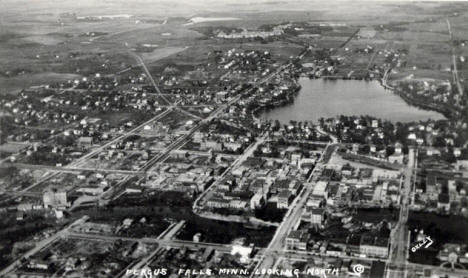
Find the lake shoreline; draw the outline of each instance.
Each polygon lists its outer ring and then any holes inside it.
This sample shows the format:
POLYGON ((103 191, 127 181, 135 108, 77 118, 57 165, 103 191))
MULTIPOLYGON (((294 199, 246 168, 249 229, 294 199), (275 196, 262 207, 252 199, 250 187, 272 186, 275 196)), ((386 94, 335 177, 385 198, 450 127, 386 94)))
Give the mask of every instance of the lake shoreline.
POLYGON ((385 120, 389 120, 395 122, 415 122, 427 119, 442 120, 451 118, 450 113, 442 108, 437 109, 433 107, 425 105, 409 98, 403 94, 396 92, 392 86, 385 86, 385 80, 381 79, 363 80, 357 79, 337 78, 331 79, 319 77, 321 78, 300 77, 297 82, 300 84, 301 90, 288 101, 259 107, 253 111, 254 115, 263 120, 278 120, 281 122, 289 122, 290 120, 301 121, 308 121, 317 122, 320 117, 329 118, 340 115, 344 113, 351 116, 368 115, 385 120), (341 84, 337 84, 335 88, 328 85, 340 82, 352 82, 351 86, 341 84), (358 95, 353 99, 349 99, 348 90, 355 90, 352 92, 358 95), (311 83, 306 83, 303 81, 312 82, 319 79, 322 83, 315 84, 311 83), (303 93, 308 90, 313 93, 305 95, 303 93), (317 115, 317 110, 322 112, 324 115, 317 115), (401 113, 395 113, 394 109, 401 110, 401 113), (378 90, 372 83, 378 84, 378 90), (337 110, 334 116, 332 110, 337 110), (392 94, 387 94, 389 90, 392 94), (303 117, 308 114, 307 118, 303 117), (291 106, 295 108, 287 108, 291 106))

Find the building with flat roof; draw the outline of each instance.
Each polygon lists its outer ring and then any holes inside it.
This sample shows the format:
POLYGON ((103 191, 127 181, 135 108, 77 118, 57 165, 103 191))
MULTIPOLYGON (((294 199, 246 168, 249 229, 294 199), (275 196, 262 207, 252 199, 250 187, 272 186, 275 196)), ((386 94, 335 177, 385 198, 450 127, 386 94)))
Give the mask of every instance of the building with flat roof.
POLYGON ((286 239, 286 248, 289 250, 301 250, 306 251, 308 242, 310 236, 308 232, 304 230, 296 230, 290 232, 286 239))
POLYGON ((327 185, 328 187, 328 182, 324 181, 318 181, 315 185, 313 191, 312 190, 312 195, 325 197, 326 193, 327 185))
POLYGON ((389 246, 389 242, 388 238, 379 237, 370 235, 365 235, 361 237, 360 248, 360 253, 367 256, 372 257, 388 258, 389 246))
POLYGON ((311 213, 311 224, 321 226, 323 222, 324 218, 324 209, 320 208, 312 208, 310 209, 311 213))
POLYGON ((277 208, 281 209, 286 208, 288 208, 291 200, 292 198, 292 193, 288 190, 283 190, 285 191, 281 191, 278 195, 277 208))
POLYGON ((44 208, 65 208, 69 206, 70 205, 67 200, 67 193, 64 191, 60 191, 56 189, 51 189, 53 190, 48 190, 44 192, 43 197, 44 208))

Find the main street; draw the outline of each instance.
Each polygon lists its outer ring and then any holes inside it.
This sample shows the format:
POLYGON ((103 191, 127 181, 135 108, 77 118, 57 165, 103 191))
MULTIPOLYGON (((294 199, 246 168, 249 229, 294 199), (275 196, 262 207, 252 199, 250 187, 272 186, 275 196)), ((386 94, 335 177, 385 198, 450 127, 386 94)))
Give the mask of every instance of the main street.
POLYGON ((328 144, 323 151, 321 159, 316 165, 314 169, 310 175, 308 181, 304 185, 304 187, 290 206, 289 209, 285 215, 281 224, 276 230, 275 234, 273 238, 263 254, 260 258, 259 261, 254 270, 268 269, 273 267, 277 258, 269 252, 272 250, 283 250, 284 243, 287 236, 293 227, 299 222, 309 195, 310 195, 314 187, 312 183, 310 183, 312 177, 316 175, 317 171, 319 171, 323 168, 322 159, 327 150, 327 149, 332 145, 328 144))
POLYGON ((200 209, 199 203, 202 199, 206 197, 211 190, 218 185, 220 181, 224 178, 224 176, 231 172, 232 169, 243 162, 249 157, 253 154, 253 153, 258 147, 260 145, 265 142, 268 136, 268 133, 265 133, 262 137, 258 138, 257 141, 252 144, 245 150, 243 154, 236 159, 218 178, 216 181, 201 194, 196 199, 193 204, 193 211, 196 212, 200 209))
POLYGON ((409 249, 408 242, 409 244, 409 232, 407 223, 408 219, 412 188, 414 178, 413 176, 415 168, 416 159, 416 149, 410 148, 409 150, 407 167, 404 170, 404 178, 401 190, 401 197, 399 219, 397 224, 392 234, 392 238, 391 247, 389 255, 389 263, 387 266, 387 277, 404 277, 407 265, 407 256, 409 249), (394 268, 401 269, 404 271, 398 272, 389 271, 388 268, 394 268))

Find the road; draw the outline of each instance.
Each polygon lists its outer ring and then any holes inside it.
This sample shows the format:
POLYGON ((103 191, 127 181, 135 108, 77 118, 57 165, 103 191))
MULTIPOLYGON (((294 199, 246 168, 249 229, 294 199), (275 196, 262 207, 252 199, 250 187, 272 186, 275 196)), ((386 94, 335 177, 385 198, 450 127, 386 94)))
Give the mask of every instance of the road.
POLYGON ((230 253, 232 249, 232 245, 227 244, 223 244, 204 242, 196 242, 190 241, 169 239, 161 238, 162 239, 144 237, 146 238, 136 238, 120 236, 110 235, 90 234, 82 233, 71 231, 67 231, 64 235, 71 238, 90 240, 101 241, 117 241, 115 240, 138 242, 150 244, 157 244, 162 247, 180 248, 185 247, 196 249, 201 248, 206 248, 210 247, 220 252, 226 253, 230 253))
MULTIPOLYGON (((390 266, 386 267, 396 267, 403 270, 406 270, 407 260, 407 256, 409 249, 408 242, 409 244, 409 234, 407 222, 409 213, 410 200, 414 176, 413 176, 416 160, 416 150, 410 147, 408 157, 408 162, 407 166, 404 170, 404 179, 400 194, 401 198, 399 218, 397 225, 393 231, 389 258, 390 266)), ((397 272, 387 271, 387 277, 404 277, 406 271, 397 272)))
POLYGON ((253 153, 258 147, 260 145, 266 141, 268 137, 268 133, 265 134, 256 140, 257 141, 249 146, 244 152, 241 156, 240 156, 221 174, 216 181, 201 194, 196 199, 193 204, 193 211, 196 212, 201 208, 198 204, 218 183, 223 180, 224 176, 229 173, 230 173, 233 168, 242 163, 249 157, 253 154, 253 153))
MULTIPOLYGON (((243 94, 241 92, 240 95, 234 98, 225 104, 219 107, 206 118, 202 120, 186 134, 171 144, 159 155, 149 161, 140 169, 146 171, 151 168, 154 164, 165 160, 171 151, 181 147, 190 137, 198 129, 205 123, 210 121, 216 117, 228 107, 240 100, 243 94)), ((173 104, 162 95, 160 96, 171 106, 165 111, 122 135, 115 138, 103 145, 97 148, 66 166, 71 168, 79 166, 88 159, 104 150, 106 148, 141 129, 146 125, 164 116, 177 106, 177 102, 173 104)), ((28 251, 24 257, 30 256, 52 243, 59 237, 66 236, 70 234, 67 228, 54 234, 54 235, 38 243, 36 247, 28 251)), ((143 61, 138 55, 131 53, 141 64, 156 91, 160 94, 161 93, 150 73, 143 61)), ((293 203, 294 211, 293 215, 296 220, 300 217, 301 208, 305 204, 306 198, 302 197, 300 204, 293 203)), ((58 172, 50 174, 46 172, 46 177, 21 191, 26 192, 52 177, 61 174, 58 172)), ((266 82, 271 78, 280 73, 292 63, 289 63, 282 66, 276 71, 266 78, 255 84, 261 84, 266 82)), ((205 243, 196 243, 196 246, 214 246, 221 250, 229 252, 232 247, 224 245, 216 245, 205 243)), ((17 267, 21 262, 18 260, 1 271, 0 277, 17 267)), ((191 242, 174 241, 170 241, 170 247, 185 246, 191 242)), ((256 148, 252 147, 243 157, 248 157, 256 148)), ((123 179, 119 184, 121 185, 127 183, 130 175, 123 179)), ((111 190, 109 190, 97 198, 101 199, 106 197, 111 190)), ((267 137, 266 133, 257 143, 258 144, 267 137)), ((309 48, 298 57, 301 58, 308 52, 309 48)), ((307 187, 307 192, 311 192, 312 187, 307 187)), ((283 243, 275 240, 274 245, 283 243)), ((283 225, 284 229, 289 227, 289 225, 283 225)), ((97 238, 94 234, 91 238, 97 238)), ((287 216, 286 219, 292 219, 287 216)), ((164 244, 164 241, 158 243, 164 244)), ((238 161, 242 160, 238 157, 238 161)), ((88 236, 78 235, 82 237, 88 236)), ((307 194, 300 196, 307 196, 307 194)))
POLYGON ((193 134, 204 124, 209 122, 216 117, 227 108, 239 100, 243 96, 237 96, 231 100, 227 103, 220 106, 214 111, 206 118, 200 121, 184 135, 180 137, 175 141, 168 146, 157 156, 149 160, 144 166, 139 169, 141 171, 146 171, 156 164, 161 162, 165 160, 170 155, 171 151, 178 149, 188 142, 193 134))
MULTIPOLYGON (((338 140, 337 136, 334 135, 325 131, 318 125, 316 125, 315 128, 317 132, 323 135, 325 135, 329 137, 330 139, 331 137, 332 143, 338 143, 339 140, 338 140)), ((325 142, 321 142, 326 144, 328 143, 325 142)))
MULTIPOLYGON (((289 62, 289 63, 284 64, 277 69, 269 75, 258 81, 254 82, 251 82, 255 85, 260 85, 267 82, 274 77, 280 73, 285 69, 293 65, 293 62, 289 62)), ((297 57, 297 59, 302 59, 311 49, 308 45, 305 50, 300 53, 297 57)))
POLYGON ((382 86, 387 89, 392 90, 394 90, 394 88, 387 83, 389 74, 391 72, 391 68, 389 68, 385 70, 384 75, 382 78, 381 83, 382 81, 382 86))
POLYGON ((185 220, 181 220, 176 224, 170 226, 167 230, 160 234, 161 235, 157 237, 158 239, 169 240, 173 239, 185 225, 186 223, 186 221, 185 220))
POLYGON ((151 82, 151 83, 158 94, 166 103, 170 105, 172 104, 162 93, 145 64, 142 58, 138 55, 133 52, 129 51, 129 53, 140 63, 137 65, 141 65, 151 82))
MULTIPOLYGON (((174 142, 169 146, 159 155, 151 160, 140 169, 146 172, 149 169, 155 164, 166 159, 172 150, 179 148, 187 142, 192 134, 201 127, 203 123, 208 122, 214 118, 225 109, 239 100, 242 97, 240 96, 234 98, 227 103, 219 107, 206 118, 200 121, 195 127, 190 130, 188 134, 183 136, 174 142)), ((169 106, 167 110, 133 129, 117 137, 80 158, 65 166, 70 168, 76 167, 85 162, 89 158, 99 153, 109 146, 133 134, 140 129, 141 129, 146 125, 164 116, 177 106, 179 102, 172 103, 166 99, 163 95, 160 96, 166 101, 169 106)), ((47 172, 40 180, 16 193, 15 193, 13 197, 20 196, 35 187, 50 179, 51 178, 61 174, 60 172, 47 172)), ((148 76, 153 86, 158 93, 161 94, 161 92, 141 57, 132 52, 128 52, 139 61, 139 65, 141 65, 148 76)), ((267 80, 262 80, 259 84, 266 82, 272 77, 278 74, 286 67, 292 63, 289 63, 279 68, 279 70, 270 75, 267 80)), ((306 50, 301 55, 302 58, 308 50, 306 50)), ((129 179, 124 179, 124 183, 129 179)))
POLYGON ((463 94, 463 90, 462 86, 460 82, 458 70, 457 65, 455 50, 455 45, 453 41, 453 33, 451 27, 451 25, 449 19, 446 19, 447 25, 448 30, 450 38, 452 57, 453 71, 452 71, 455 84, 456 84, 459 95, 462 96, 463 94))
MULTIPOLYGON (((137 172, 143 172, 147 173, 153 166, 157 164, 165 161, 170 155, 172 151, 177 150, 190 140, 191 136, 205 123, 207 123, 217 116, 228 107, 238 101, 243 95, 239 95, 226 103, 220 106, 214 111, 206 118, 200 121, 184 135, 181 136, 168 146, 156 156, 152 158, 139 168, 137 172)), ((123 187, 129 180, 133 175, 126 176, 118 183, 109 190, 106 191, 98 197, 99 202, 103 202, 105 203, 111 199, 115 199, 124 194, 123 187)), ((138 181, 143 181, 145 177, 141 177, 138 181)))
MULTIPOLYGON (((168 114, 173 108, 168 108, 167 110, 157 115, 149 120, 119 136, 104 144, 72 162, 63 168, 69 168, 78 167, 88 159, 98 154, 107 148, 121 140, 122 140, 141 129, 146 125, 158 120, 168 114)), ((20 196, 22 192, 26 192, 41 184, 51 178, 60 174, 57 172, 53 173, 47 172, 44 177, 35 183, 25 188, 18 193, 20 196)))
MULTIPOLYGON (((189 248, 195 250, 203 248, 212 248, 221 253, 230 253, 233 246, 228 244, 223 244, 204 242, 197 242, 173 239, 175 232, 185 224, 181 222, 169 228, 167 233, 161 237, 155 238, 136 238, 113 235, 91 234, 82 233, 74 231, 73 226, 79 225, 89 219, 85 216, 74 222, 52 236, 38 243, 36 247, 27 252, 23 257, 28 258, 51 244, 61 237, 85 240, 114 242, 118 240, 124 241, 139 242, 149 244, 157 244, 157 248, 140 261, 136 261, 129 265, 126 269, 140 269, 145 266, 156 256, 162 252, 167 248, 189 248)), ((308 261, 319 258, 321 259, 328 258, 332 259, 337 258, 344 260, 356 260, 372 262, 375 261, 382 261, 382 259, 374 258, 362 258, 343 255, 338 257, 333 257, 318 253, 308 251, 286 250, 280 244, 277 249, 270 247, 257 249, 257 255, 252 259, 261 262, 266 257, 270 258, 274 256, 284 259, 295 261, 308 261)), ((386 270, 387 276, 396 277, 401 277, 407 273, 421 272, 425 269, 430 269, 435 273, 442 275, 461 275, 460 277, 468 276, 468 270, 457 270, 443 269, 437 266, 424 265, 413 263, 408 263, 406 270, 392 268, 386 270)), ((5 275, 21 265, 21 258, 17 260, 1 271, 0 270, 0 277, 5 275)), ((122 271, 118 277, 124 276, 125 271, 122 271)), ((274 259, 271 266, 275 265, 274 259)))
MULTIPOLYGON (((151 262, 156 255, 160 254, 165 251, 164 250, 163 246, 159 243, 158 244, 159 246, 152 252, 147 256, 136 262, 131 264, 130 266, 125 269, 118 275, 115 277, 131 277, 134 275, 128 275, 126 270, 129 269, 142 269, 147 266, 149 262, 151 262)), ((162 233, 155 239, 159 240, 170 240, 178 233, 180 229, 182 229, 185 224, 185 220, 181 220, 183 221, 180 221, 176 224, 172 225, 162 233)))
MULTIPOLYGON (((298 195, 290 206, 289 210, 285 215, 279 227, 277 228, 274 236, 270 243, 261 257, 253 272, 256 270, 267 269, 272 268, 275 264, 276 257, 269 254, 273 250, 283 250, 284 243, 287 236, 293 227, 297 224, 301 217, 306 203, 309 195, 311 194, 314 187, 310 181, 317 171, 323 167, 321 159, 315 167, 310 176, 307 183, 304 184, 304 187, 298 195)), ((326 153, 327 150, 330 145, 329 143, 325 148, 322 154, 326 153)))

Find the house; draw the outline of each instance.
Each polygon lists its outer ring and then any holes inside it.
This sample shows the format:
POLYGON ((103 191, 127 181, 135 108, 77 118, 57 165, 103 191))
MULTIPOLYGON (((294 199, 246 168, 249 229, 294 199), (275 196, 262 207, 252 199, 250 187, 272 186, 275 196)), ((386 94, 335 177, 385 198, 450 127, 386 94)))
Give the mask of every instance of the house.
POLYGON ((21 221, 24 220, 24 211, 18 211, 16 215, 16 219, 17 221, 21 221))
POLYGON ((237 152, 242 148, 242 144, 235 142, 228 142, 230 143, 225 143, 224 146, 225 149, 235 152, 237 152))
POLYGON ((78 258, 73 257, 69 257, 66 261, 65 266, 65 270, 67 271, 71 271, 75 270, 79 262, 78 258))
POLYGON ((310 236, 308 232, 303 230, 294 230, 289 233, 286 239, 286 246, 287 250, 299 250, 306 251, 308 242, 310 236))
POLYGON ((221 151, 223 147, 222 143, 212 140, 207 140, 201 143, 201 148, 204 149, 211 149, 215 151, 221 151))
POLYGON ((397 155, 403 154, 402 153, 402 144, 400 143, 396 143, 395 146, 395 152, 393 152, 397 155))
POLYGON ((347 164, 343 165, 343 166, 341 170, 341 174, 344 176, 348 176, 348 177, 352 175, 353 173, 353 168, 350 164, 347 164))
POLYGON ((42 260, 38 259, 31 259, 28 264, 27 267, 31 269, 44 270, 48 270, 50 265, 47 261, 42 260))
POLYGON ((352 153, 357 154, 359 151, 359 144, 354 143, 353 145, 352 143, 352 153))
POLYGON ((193 242, 196 242, 194 243, 200 242, 202 235, 201 233, 196 233, 193 237, 193 242))
POLYGON ((404 155, 401 153, 398 154, 396 153, 393 154, 388 157, 388 160, 390 163, 394 163, 403 164, 404 160, 404 155))
POLYGON ((88 147, 92 146, 93 142, 93 137, 80 137, 78 140, 78 146, 81 147, 88 147))

